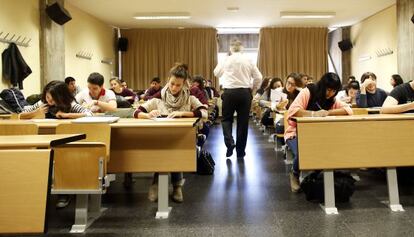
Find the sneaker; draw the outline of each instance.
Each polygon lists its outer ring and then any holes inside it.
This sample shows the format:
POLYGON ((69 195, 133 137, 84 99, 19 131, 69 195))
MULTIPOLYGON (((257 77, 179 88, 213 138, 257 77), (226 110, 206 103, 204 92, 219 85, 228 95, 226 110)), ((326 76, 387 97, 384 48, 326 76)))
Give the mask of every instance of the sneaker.
POLYGON ((152 184, 149 189, 148 195, 148 199, 152 202, 156 202, 158 198, 158 184, 154 183, 156 184, 152 184))
POLYGON ((300 188, 300 185, 299 178, 291 172, 289 175, 290 175, 290 181, 291 191, 295 193, 299 192, 300 188))
POLYGON ((183 201, 182 186, 173 186, 172 200, 175 202, 180 203, 184 202, 183 201))
POLYGON ((235 147, 235 145, 233 144, 231 145, 230 145, 229 149, 228 147, 226 153, 226 157, 231 157, 233 155, 233 151, 235 147))
POLYGON ((70 202, 71 199, 69 195, 59 195, 58 198, 58 200, 56 204, 56 208, 64 208, 68 206, 70 202))

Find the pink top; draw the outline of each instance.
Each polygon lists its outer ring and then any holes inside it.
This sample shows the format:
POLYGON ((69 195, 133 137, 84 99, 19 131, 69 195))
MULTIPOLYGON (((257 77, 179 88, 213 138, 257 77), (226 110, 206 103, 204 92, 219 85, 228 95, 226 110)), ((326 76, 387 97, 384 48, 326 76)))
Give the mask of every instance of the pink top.
MULTIPOLYGON (((289 119, 294 116, 300 109, 306 110, 310 97, 310 92, 308 88, 306 88, 301 90, 301 91, 293 102, 289 108, 288 112, 288 126, 286 130, 285 129, 284 139, 286 140, 292 138, 296 136, 296 122, 295 122, 289 119)), ((335 102, 332 107, 331 109, 337 109, 344 108, 349 115, 352 115, 353 113, 352 109, 346 104, 341 102, 340 100, 335 100, 335 102)))

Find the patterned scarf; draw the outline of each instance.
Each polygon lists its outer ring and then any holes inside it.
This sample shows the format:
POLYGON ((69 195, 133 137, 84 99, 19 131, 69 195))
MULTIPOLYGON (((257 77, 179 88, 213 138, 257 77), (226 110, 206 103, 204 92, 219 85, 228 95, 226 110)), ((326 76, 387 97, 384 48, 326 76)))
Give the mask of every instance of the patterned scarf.
POLYGON ((161 91, 161 98, 164 103, 167 110, 171 112, 174 111, 180 111, 182 107, 189 104, 190 92, 187 86, 185 84, 184 86, 179 93, 178 96, 174 96, 170 91, 168 86, 165 86, 161 91))

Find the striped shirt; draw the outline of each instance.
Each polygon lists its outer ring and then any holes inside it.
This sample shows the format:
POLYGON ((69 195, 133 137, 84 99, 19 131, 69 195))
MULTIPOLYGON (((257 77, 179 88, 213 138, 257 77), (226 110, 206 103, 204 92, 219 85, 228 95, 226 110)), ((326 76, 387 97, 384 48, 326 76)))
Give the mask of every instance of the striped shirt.
MULTIPOLYGON (((85 114, 85 116, 93 116, 93 113, 88 109, 83 107, 74 101, 71 104, 71 108, 69 112, 70 113, 78 113, 85 114)), ((40 108, 40 106, 44 104, 42 101, 39 101, 33 105, 27 106, 25 106, 22 112, 32 112, 40 108)), ((54 115, 58 112, 55 108, 55 106, 49 106, 49 113, 51 113, 54 118, 56 116, 54 115)))

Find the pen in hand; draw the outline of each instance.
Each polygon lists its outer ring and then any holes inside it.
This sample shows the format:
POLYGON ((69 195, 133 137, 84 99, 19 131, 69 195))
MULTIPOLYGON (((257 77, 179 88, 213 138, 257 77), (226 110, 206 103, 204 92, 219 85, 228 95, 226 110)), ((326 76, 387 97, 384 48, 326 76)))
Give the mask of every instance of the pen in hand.
POLYGON ((320 106, 318 102, 315 103, 319 110, 323 110, 321 106, 320 106))

